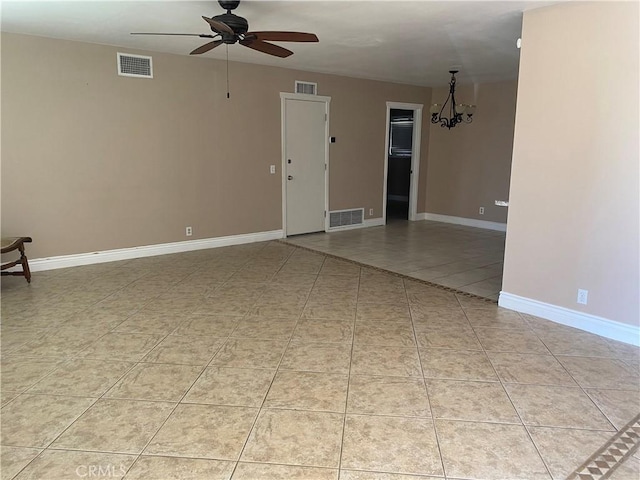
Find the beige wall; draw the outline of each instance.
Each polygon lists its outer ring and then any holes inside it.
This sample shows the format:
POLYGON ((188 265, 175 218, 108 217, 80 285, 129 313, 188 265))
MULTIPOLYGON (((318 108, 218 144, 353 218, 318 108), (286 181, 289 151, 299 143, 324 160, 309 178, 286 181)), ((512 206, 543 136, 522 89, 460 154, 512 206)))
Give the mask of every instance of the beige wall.
MULTIPOLYGON (((282 228, 281 187, 280 92, 292 92, 295 80, 317 81, 319 94, 331 97, 330 133, 338 142, 330 146, 330 209, 365 207, 374 209, 374 217, 381 217, 382 205, 386 101, 429 104, 431 89, 244 64, 230 63, 231 100, 226 99, 225 62, 202 58, 153 53, 154 80, 119 77, 116 73, 116 53, 120 48, 11 34, 2 34, 2 235, 32 235, 34 242, 29 248, 30 258, 36 258, 187 240, 183 231, 187 225, 194 227, 193 239, 275 230, 282 228), (269 164, 278 166, 277 175, 269 175, 269 164)), ((424 121, 423 160, 428 152, 428 123, 424 121)))
MULTIPOLYGON (((450 130, 433 124, 430 132, 426 194, 426 211, 431 213, 505 223, 507 214, 506 208, 495 206, 495 200, 508 200, 509 184, 517 85, 515 81, 476 85, 459 85, 456 89, 456 102, 477 103, 477 111, 471 124, 459 125, 450 130), (485 215, 479 215, 479 207, 485 207, 485 215)), ((447 97, 449 87, 433 89, 433 102, 443 103, 447 97)))
POLYGON ((567 4, 526 12, 524 18, 509 210, 503 289, 509 293, 632 325, 639 325, 639 263, 640 176, 639 157, 639 6, 637 2, 588 2, 576 4, 567 4), (575 303, 578 288, 589 290, 589 304, 585 306, 575 303))

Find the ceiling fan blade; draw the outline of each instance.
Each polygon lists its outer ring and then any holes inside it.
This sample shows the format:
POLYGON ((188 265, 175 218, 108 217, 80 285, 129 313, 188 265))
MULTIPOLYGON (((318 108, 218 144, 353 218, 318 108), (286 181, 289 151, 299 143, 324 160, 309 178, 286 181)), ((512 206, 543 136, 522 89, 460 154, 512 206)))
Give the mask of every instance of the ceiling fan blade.
POLYGON ((235 35, 235 33, 229 26, 224 23, 218 21, 208 17, 202 16, 202 17, 211 27, 214 31, 221 34, 224 33, 235 35))
POLYGON ((132 35, 154 35, 177 36, 194 36, 204 38, 214 38, 218 35, 204 34, 199 34, 177 33, 156 33, 140 32, 137 32, 133 33, 129 33, 132 35))
POLYGON ((193 55, 205 53, 209 51, 223 43, 223 41, 221 40, 217 40, 205 44, 195 49, 191 52, 190 51, 190 55, 193 55))
POLYGON ((260 40, 241 40, 240 43, 245 46, 255 50, 275 56, 285 58, 293 54, 293 52, 289 50, 279 46, 260 40))
POLYGON ((261 32, 249 32, 245 34, 245 38, 254 38, 258 40, 269 41, 303 42, 318 42, 318 38, 315 34, 299 32, 277 31, 263 31, 261 32))

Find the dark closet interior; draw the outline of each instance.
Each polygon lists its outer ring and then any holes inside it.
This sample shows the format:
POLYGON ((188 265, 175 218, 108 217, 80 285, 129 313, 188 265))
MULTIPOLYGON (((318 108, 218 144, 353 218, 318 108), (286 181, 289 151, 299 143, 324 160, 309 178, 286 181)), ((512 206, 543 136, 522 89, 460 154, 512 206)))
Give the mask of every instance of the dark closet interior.
POLYGON ((409 200, 411 169, 412 142, 413 136, 413 110, 392 109, 390 113, 388 162, 387 193, 386 203, 387 207, 387 220, 394 219, 408 219, 409 211, 409 200))

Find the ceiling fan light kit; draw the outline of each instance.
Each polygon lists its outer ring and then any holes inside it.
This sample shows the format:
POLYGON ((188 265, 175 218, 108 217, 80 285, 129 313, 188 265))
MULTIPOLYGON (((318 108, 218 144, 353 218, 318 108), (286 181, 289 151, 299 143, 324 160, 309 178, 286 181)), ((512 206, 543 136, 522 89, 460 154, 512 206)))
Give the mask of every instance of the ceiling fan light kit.
POLYGON ((459 70, 450 70, 451 76, 449 94, 447 98, 443 104, 432 104, 430 108, 431 118, 431 123, 435 124, 439 124, 444 128, 451 129, 460 123, 471 123, 476 109, 476 105, 468 104, 457 104, 455 98, 455 92, 456 80, 455 75, 459 70), (448 104, 448 117, 445 113, 448 104))
POLYGON ((210 18, 202 15, 203 20, 207 23, 213 34, 150 33, 131 33, 135 35, 159 35, 192 36, 211 39, 213 40, 191 51, 191 55, 203 54, 223 44, 229 45, 237 43, 257 51, 281 58, 285 58, 293 54, 293 51, 271 43, 273 41, 296 42, 319 42, 315 34, 310 33, 283 31, 260 31, 250 32, 248 20, 231 12, 241 4, 239 0, 228 1, 218 0, 219 5, 227 12, 210 18))

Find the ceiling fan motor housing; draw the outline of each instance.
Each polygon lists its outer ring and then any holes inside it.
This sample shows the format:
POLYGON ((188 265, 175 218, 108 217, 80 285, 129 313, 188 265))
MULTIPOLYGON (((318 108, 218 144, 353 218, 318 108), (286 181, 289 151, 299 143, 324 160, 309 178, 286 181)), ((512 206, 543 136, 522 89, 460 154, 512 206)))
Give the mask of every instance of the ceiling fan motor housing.
POLYGON ((228 11, 233 10, 237 8, 240 2, 240 0, 218 0, 218 2, 222 8, 228 11))
MULTIPOLYGON (((247 20, 242 17, 235 15, 231 13, 226 13, 211 17, 215 20, 224 23, 232 29, 236 35, 241 35, 245 34, 248 30, 249 26, 247 20)), ((223 37, 224 40, 224 34, 223 37)))

